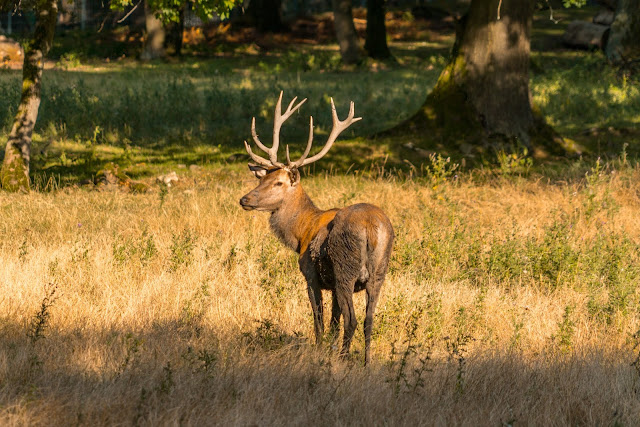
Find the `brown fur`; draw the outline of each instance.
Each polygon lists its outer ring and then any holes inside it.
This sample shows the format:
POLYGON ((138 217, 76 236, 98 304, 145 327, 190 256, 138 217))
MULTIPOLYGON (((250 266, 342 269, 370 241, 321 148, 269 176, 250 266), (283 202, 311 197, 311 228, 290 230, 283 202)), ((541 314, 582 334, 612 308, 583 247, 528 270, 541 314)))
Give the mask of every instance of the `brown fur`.
POLYGON ((321 343, 324 330, 322 289, 332 291, 332 311, 330 329, 335 341, 339 328, 340 315, 344 322, 344 332, 342 354, 347 356, 357 324, 353 304, 353 293, 362 290, 367 291, 367 306, 364 324, 365 342, 365 364, 370 363, 370 346, 373 318, 381 287, 387 271, 394 235, 391 223, 382 210, 370 204, 358 204, 340 209, 321 210, 317 208, 301 187, 299 171, 288 168, 266 168, 250 165, 251 169, 260 180, 259 185, 240 200, 242 207, 247 210, 253 209, 271 212, 270 225, 275 234, 288 246, 299 254, 299 265, 308 285, 308 292, 314 316, 316 342, 321 343))

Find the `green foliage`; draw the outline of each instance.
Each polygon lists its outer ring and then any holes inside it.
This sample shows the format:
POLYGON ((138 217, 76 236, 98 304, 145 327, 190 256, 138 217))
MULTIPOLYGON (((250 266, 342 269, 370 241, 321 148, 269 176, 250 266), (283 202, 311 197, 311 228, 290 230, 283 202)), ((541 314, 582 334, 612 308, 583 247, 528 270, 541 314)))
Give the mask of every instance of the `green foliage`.
POLYGON ((394 393, 397 396, 403 388, 405 392, 416 394, 419 390, 425 386, 424 374, 431 371, 429 364, 431 360, 431 351, 429 347, 424 354, 421 354, 421 348, 423 345, 418 338, 419 321, 423 315, 424 307, 418 307, 411 311, 408 321, 405 325, 405 331, 406 337, 403 342, 404 348, 400 353, 396 348, 396 342, 393 343, 391 353, 389 365, 393 374, 388 381, 392 384, 394 393), (417 366, 410 371, 410 363, 412 358, 417 358, 417 366))
POLYGON ((512 321, 513 327, 513 333, 510 339, 509 346, 509 350, 513 352, 520 349, 521 344, 523 335, 524 323, 524 316, 513 315, 512 321))
POLYGON ((287 302, 290 296, 292 291, 296 289, 296 280, 299 269, 297 256, 293 253, 289 252, 283 253, 284 249, 279 241, 272 237, 266 238, 261 246, 258 260, 261 270, 260 279, 260 286, 264 291, 266 296, 274 303, 283 304, 287 302))
MULTIPOLYGON (((586 197, 583 203, 583 210, 585 219, 590 220, 594 218, 599 213, 604 211, 611 219, 618 209, 618 206, 608 190, 608 186, 604 185, 607 173, 600 158, 598 158, 595 165, 585 174, 586 185, 584 191, 586 197)), ((623 151, 624 161, 626 161, 626 151, 623 151)))
POLYGON ((211 373, 219 361, 219 355, 217 350, 211 350, 203 349, 196 351, 193 347, 189 346, 181 355, 182 359, 186 361, 188 365, 195 369, 193 370, 211 373))
POLYGON ((136 260, 140 262, 143 266, 148 264, 157 254, 157 248, 153 237, 146 228, 142 232, 139 238, 135 239, 131 237, 117 237, 112 244, 112 252, 114 261, 116 264, 121 266, 136 260))
POLYGON ((513 175, 527 175, 533 165, 533 160, 529 155, 527 147, 523 147, 521 151, 516 149, 510 151, 500 150, 497 153, 497 159, 500 169, 501 174, 508 176, 513 175))
POLYGON ((162 180, 159 184, 159 194, 158 192, 159 206, 161 210, 163 207, 169 192, 169 188, 167 184, 163 181, 162 180))
POLYGON ((21 263, 24 263, 28 254, 28 243, 26 235, 18 251, 18 258, 21 263))
POLYGON ((57 65, 63 69, 78 68, 81 64, 80 59, 76 53, 72 52, 68 52, 63 54, 59 61, 57 65))
POLYGON ((56 293, 57 289, 57 285, 53 283, 49 283, 44 287, 45 295, 42 301, 39 309, 31 319, 27 332, 27 336, 31 344, 34 345, 39 341, 45 337, 44 332, 49 324, 51 313, 51 308, 57 298, 56 293))
POLYGON ((193 252, 196 246, 198 236, 190 230, 185 228, 180 234, 173 234, 170 249, 171 254, 169 260, 169 271, 175 271, 182 266, 189 266, 193 260, 193 252))
POLYGON ((575 323, 572 317, 575 307, 567 305, 564 310, 562 318, 558 325, 558 331, 554 337, 554 339, 559 350, 564 353, 568 353, 571 351, 572 347, 573 338, 575 330, 575 323))
POLYGON ((36 350, 36 344, 41 340, 45 338, 45 331, 49 326, 51 314, 51 308, 57 298, 56 292, 58 288, 55 283, 48 283, 44 288, 45 295, 42 301, 39 309, 31 319, 28 326, 26 334, 31 345, 29 352, 29 366, 32 371, 41 369, 43 364, 39 354, 36 350))
POLYGON ((208 280, 204 280, 199 287, 189 299, 184 302, 181 310, 180 323, 187 328, 193 328, 194 332, 198 335, 200 334, 200 325, 205 315, 208 306, 207 302, 210 296, 210 285, 208 280))
MULTIPOLYGON (((223 19, 227 17, 232 8, 240 4, 239 0, 146 0, 148 6, 156 15, 160 19, 166 23, 179 21, 180 13, 189 5, 194 12, 205 22, 218 14, 223 19)), ((135 4, 134 0, 111 0, 110 5, 113 10, 122 10, 135 4)))
POLYGON ((467 345, 474 339, 470 333, 469 316, 465 307, 460 307, 455 318, 455 334, 451 337, 445 337, 447 351, 450 361, 455 361, 456 365, 456 372, 455 391, 460 394, 464 393, 465 383, 467 345))
POLYGON ((562 3, 565 8, 574 7, 582 7, 586 5, 587 4, 587 0, 562 0, 562 3))
POLYGON ((241 334, 250 350, 255 351, 259 349, 266 351, 274 351, 287 346, 299 344, 303 343, 302 333, 296 331, 292 335, 281 329, 277 324, 268 319, 257 321, 258 326, 252 331, 241 334))
POLYGON ((124 348, 124 357, 120 365, 118 370, 117 375, 120 375, 125 372, 127 368, 131 366, 135 359, 137 354, 141 351, 143 344, 143 340, 132 333, 127 333, 122 337, 121 342, 124 348))

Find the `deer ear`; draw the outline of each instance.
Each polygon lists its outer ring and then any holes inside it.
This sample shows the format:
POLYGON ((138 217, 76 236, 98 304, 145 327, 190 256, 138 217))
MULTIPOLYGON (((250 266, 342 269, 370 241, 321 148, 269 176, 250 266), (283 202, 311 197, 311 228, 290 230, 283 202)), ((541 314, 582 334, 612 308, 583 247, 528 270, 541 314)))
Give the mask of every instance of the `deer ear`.
POLYGON ((291 180, 291 185, 294 186, 298 185, 298 184, 300 181, 300 173, 298 169, 296 168, 294 168, 289 171, 289 175, 291 180))
POLYGON ((249 164, 248 165, 248 166, 250 170, 255 176, 255 177, 259 179, 265 176, 268 170, 264 167, 259 165, 249 164))

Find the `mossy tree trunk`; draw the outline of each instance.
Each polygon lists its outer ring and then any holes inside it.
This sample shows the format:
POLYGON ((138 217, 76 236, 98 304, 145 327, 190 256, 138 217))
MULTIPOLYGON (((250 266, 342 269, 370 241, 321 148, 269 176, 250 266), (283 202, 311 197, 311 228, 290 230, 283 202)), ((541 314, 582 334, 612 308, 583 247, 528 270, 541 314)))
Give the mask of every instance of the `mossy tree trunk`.
POLYGON ((171 48, 171 54, 175 56, 181 56, 182 52, 183 42, 183 37, 185 22, 185 4, 179 9, 177 22, 171 22, 166 25, 166 38, 165 42, 167 48, 171 48))
POLYGON ((367 20, 365 48, 369 57, 380 59, 386 59, 392 56, 387 44, 386 34, 385 15, 384 0, 367 0, 367 20))
POLYGON ((564 154, 564 149, 557 147, 562 141, 532 108, 529 86, 530 37, 535 2, 531 0, 472 0, 468 12, 459 23, 450 60, 418 113, 397 127, 397 131, 423 132, 426 138, 437 138, 441 144, 452 148, 457 143, 481 152, 492 146, 517 145, 536 150, 541 155, 549 151, 564 154))
POLYGON ((614 21, 611 27, 610 33, 605 52, 609 60, 615 64, 622 64, 640 59, 640 0, 619 0, 614 21))
POLYGON ((24 45, 25 54, 23 68, 23 80, 20 104, 6 145, 5 154, 0 174, 0 181, 2 188, 8 191, 28 191, 30 187, 29 175, 32 135, 37 118, 41 99, 41 83, 45 58, 52 45, 58 14, 58 0, 37 0, 36 5, 36 24, 33 38, 24 45))
POLYGON ((334 16, 334 24, 343 64, 357 64, 361 62, 362 58, 361 50, 358 38, 353 21, 352 8, 352 0, 332 0, 334 16))
POLYGON ((148 1, 145 1, 145 36, 143 48, 140 59, 145 60, 151 60, 161 58, 165 56, 165 46, 166 30, 161 20, 155 15, 154 10, 149 6, 148 1))

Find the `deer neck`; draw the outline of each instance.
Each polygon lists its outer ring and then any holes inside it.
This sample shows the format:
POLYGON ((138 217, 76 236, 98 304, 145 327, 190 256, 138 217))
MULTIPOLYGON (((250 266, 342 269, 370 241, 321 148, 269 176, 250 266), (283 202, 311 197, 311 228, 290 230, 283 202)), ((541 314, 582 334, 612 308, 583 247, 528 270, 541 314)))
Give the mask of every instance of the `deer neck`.
POLYGON ((272 213, 270 220, 270 225, 272 230, 284 244, 300 254, 301 246, 305 240, 309 240, 309 236, 313 229, 317 218, 323 211, 317 208, 313 202, 302 188, 302 186, 298 185, 293 197, 286 199, 278 209, 272 213))

